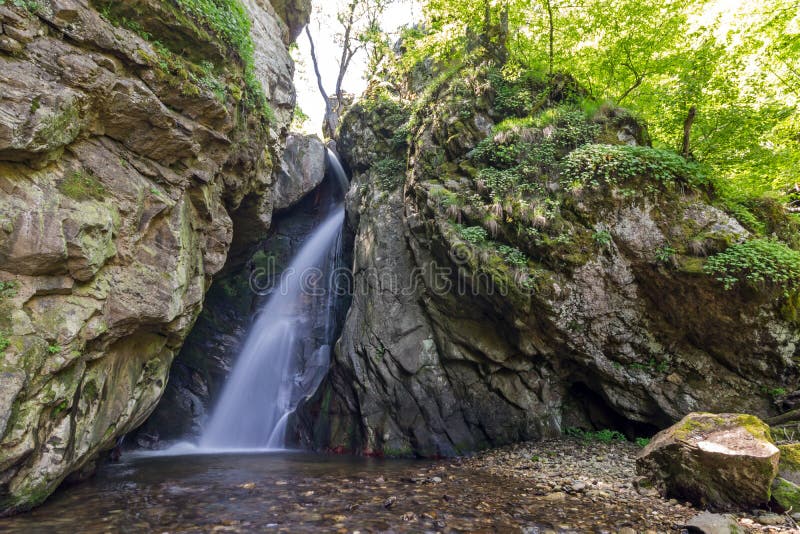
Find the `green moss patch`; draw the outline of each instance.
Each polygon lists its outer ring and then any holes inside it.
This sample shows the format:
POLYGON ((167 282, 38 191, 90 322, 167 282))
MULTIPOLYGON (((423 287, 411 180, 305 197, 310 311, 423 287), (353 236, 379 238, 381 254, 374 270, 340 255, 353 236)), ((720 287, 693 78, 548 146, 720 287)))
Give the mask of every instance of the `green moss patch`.
POLYGON ((93 174, 83 171, 74 171, 66 176, 59 184, 58 188, 61 193, 67 197, 77 201, 83 201, 91 199, 98 200, 103 200, 107 192, 105 188, 93 174))

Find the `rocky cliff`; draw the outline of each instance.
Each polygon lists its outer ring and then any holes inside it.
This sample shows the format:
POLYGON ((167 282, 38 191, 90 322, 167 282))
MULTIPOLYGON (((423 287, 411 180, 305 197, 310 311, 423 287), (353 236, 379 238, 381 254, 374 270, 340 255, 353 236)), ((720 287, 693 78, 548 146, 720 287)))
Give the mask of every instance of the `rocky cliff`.
POLYGON ((377 84, 344 116, 337 141, 354 178, 348 202, 351 224, 356 228, 353 301, 327 382, 298 415, 297 441, 316 448, 384 455, 452 455, 489 446, 559 434, 568 428, 615 428, 631 437, 649 435, 693 411, 775 413, 775 397, 797 388, 800 341, 796 285, 783 276, 794 268, 779 258, 797 258, 797 226, 766 202, 734 207, 718 197, 704 169, 669 152, 651 148, 646 129, 626 110, 591 104, 569 78, 513 78, 486 64, 450 70, 413 90, 403 83, 377 84), (783 274, 751 274, 767 263, 783 274))
POLYGON ((271 179, 294 107, 293 68, 287 46, 308 18, 309 2, 280 3, 277 10, 264 0, 232 0, 218 3, 80 0, 0 3, 0 295, 0 516, 40 503, 68 474, 89 472, 99 454, 146 419, 163 393, 170 364, 196 319, 213 276, 224 266, 232 243, 242 251, 271 224, 271 179))

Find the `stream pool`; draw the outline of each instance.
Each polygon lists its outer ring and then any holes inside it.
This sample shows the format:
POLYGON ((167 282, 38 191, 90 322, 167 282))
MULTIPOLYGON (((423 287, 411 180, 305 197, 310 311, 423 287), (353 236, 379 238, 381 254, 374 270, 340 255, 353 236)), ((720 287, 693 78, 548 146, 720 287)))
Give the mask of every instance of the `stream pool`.
POLYGON ((22 533, 179 532, 277 532, 476 531, 521 531, 520 526, 534 526, 533 518, 524 512, 520 502, 522 490, 511 481, 476 472, 448 476, 449 462, 371 459, 292 452, 174 456, 129 456, 119 463, 106 465, 90 481, 61 488, 42 506, 28 513, 0 520, 0 532, 22 533))
POLYGON ((204 454, 185 454, 197 448, 172 448, 172 455, 128 454, 118 463, 104 465, 95 477, 81 484, 62 487, 41 508, 0 521, 1 533, 132 533, 279 532, 302 533, 332 532, 345 534, 373 532, 487 532, 541 534, 561 532, 679 532, 687 520, 699 512, 688 505, 664 500, 650 492, 639 492, 632 483, 635 478, 635 460, 640 449, 634 445, 593 443, 580 440, 554 440, 510 446, 461 459, 440 460, 392 460, 295 452, 204 454))

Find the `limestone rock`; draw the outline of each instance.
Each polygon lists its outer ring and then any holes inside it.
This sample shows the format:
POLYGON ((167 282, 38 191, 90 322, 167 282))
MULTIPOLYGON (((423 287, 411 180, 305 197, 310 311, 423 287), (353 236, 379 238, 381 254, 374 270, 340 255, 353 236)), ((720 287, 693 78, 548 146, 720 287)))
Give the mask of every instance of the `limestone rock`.
POLYGON ((101 16, 97 2, 43 1, 36 15, 7 1, 0 9, 0 282, 0 473, 0 515, 26 509, 43 501, 70 473, 88 465, 147 418, 163 394, 170 365, 198 315, 210 280, 225 264, 235 228, 246 214, 250 226, 268 227, 271 215, 270 182, 294 106, 293 73, 284 27, 269 4, 259 0, 247 1, 256 57, 255 74, 275 115, 271 122, 257 108, 245 109, 243 69, 223 36, 154 0, 109 3, 101 16), (216 80, 196 84, 198 68, 213 64, 216 80), (138 23, 139 35, 119 23, 125 20, 138 23))
MULTIPOLYGON (((560 182, 557 166, 515 179, 536 192, 524 195, 489 190, 505 183, 507 172, 482 174, 476 159, 496 138, 509 140, 485 157, 507 158, 514 140, 531 144, 529 152, 567 133, 558 126, 494 128, 505 116, 498 112, 488 74, 477 68, 452 76, 429 96, 415 80, 398 87, 373 81, 365 94, 344 114, 336 146, 353 178, 347 202, 348 225, 355 230, 354 296, 329 378, 312 401, 298 412, 300 442, 319 448, 399 455, 442 455, 556 435, 571 427, 587 429, 618 428, 630 437, 651 435, 694 411, 723 412, 741 411, 767 417, 775 413, 774 401, 754 383, 796 390, 800 373, 796 359, 800 327, 782 312, 775 297, 758 291, 727 291, 702 269, 707 256, 751 235, 737 219, 717 206, 707 192, 692 186, 659 187, 652 176, 631 177, 630 182, 595 188, 573 188, 560 182), (412 109, 422 97, 430 97, 423 112, 408 122, 412 109)), ((569 124, 590 133, 578 142, 647 146, 647 134, 630 113, 606 107, 590 120, 579 117, 569 124)))
POLYGON ((287 43, 295 40, 308 22, 311 12, 311 4, 310 0, 269 0, 278 15, 287 26, 289 31, 287 43))
POLYGON ((745 509, 769 503, 771 486, 778 472, 779 449, 772 443, 768 426, 752 415, 692 413, 670 428, 658 434, 642 452, 637 462, 637 471, 662 489, 667 496, 690 501, 700 506, 708 506, 718 509, 745 509))

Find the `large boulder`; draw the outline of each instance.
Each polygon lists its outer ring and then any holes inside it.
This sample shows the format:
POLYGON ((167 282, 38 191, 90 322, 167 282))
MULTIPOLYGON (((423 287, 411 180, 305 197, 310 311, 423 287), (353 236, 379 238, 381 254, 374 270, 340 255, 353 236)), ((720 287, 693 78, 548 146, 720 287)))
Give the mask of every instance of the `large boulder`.
POLYGON ((668 496, 691 501, 697 505, 721 509, 745 509, 766 504, 770 501, 772 483, 778 473, 780 450, 772 443, 768 426, 752 415, 692 413, 670 428, 658 434, 642 452, 637 462, 637 472, 653 483, 668 496))
POLYGON ((297 134, 290 134, 287 139, 286 147, 280 170, 277 174, 273 190, 273 206, 276 211, 285 210, 294 206, 308 193, 318 187, 324 179, 326 171, 326 148, 322 141, 315 135, 308 136, 297 134))

